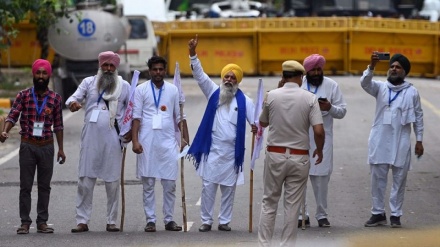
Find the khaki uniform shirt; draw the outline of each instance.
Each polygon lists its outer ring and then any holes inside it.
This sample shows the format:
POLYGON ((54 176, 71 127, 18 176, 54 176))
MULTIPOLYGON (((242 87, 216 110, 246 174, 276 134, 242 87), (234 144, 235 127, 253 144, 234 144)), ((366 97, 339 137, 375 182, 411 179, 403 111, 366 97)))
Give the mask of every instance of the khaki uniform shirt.
POLYGON ((268 146, 280 146, 295 149, 307 150, 310 149, 309 138, 309 127, 323 123, 322 116, 316 96, 308 91, 301 89, 296 83, 288 82, 283 87, 268 92, 259 121, 269 123, 267 143, 268 146))

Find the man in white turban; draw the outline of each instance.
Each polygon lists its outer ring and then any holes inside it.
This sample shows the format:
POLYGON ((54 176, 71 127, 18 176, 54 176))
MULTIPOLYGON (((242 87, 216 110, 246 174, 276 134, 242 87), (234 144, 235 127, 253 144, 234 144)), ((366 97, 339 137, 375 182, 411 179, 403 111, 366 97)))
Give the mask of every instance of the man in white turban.
MULTIPOLYGON (((71 230, 73 233, 89 231, 88 225, 92 211, 92 203, 94 186, 97 178, 104 180, 107 194, 107 220, 106 231, 113 232, 118 232, 119 230, 116 225, 118 211, 119 191, 119 182, 121 171, 122 151, 119 136, 119 129, 124 113, 129 101, 129 94, 130 86, 128 82, 122 79, 118 74, 117 68, 120 62, 119 55, 110 51, 106 51, 99 54, 98 58, 99 62, 99 69, 97 75, 85 78, 78 87, 74 94, 67 99, 66 104, 72 112, 77 111, 82 108, 81 102, 85 100, 85 112, 84 123, 81 136, 80 157, 78 171, 78 185, 76 209, 76 219, 77 227, 71 230)), ((123 137, 125 141, 131 141, 131 131, 123 137)))

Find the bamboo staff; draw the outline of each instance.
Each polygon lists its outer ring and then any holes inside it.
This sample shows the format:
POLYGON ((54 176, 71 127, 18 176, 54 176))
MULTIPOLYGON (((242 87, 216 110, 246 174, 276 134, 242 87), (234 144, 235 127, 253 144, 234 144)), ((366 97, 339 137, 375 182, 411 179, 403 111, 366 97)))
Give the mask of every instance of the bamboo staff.
POLYGON ((302 220, 302 225, 301 229, 304 230, 306 229, 306 223, 305 225, 306 219, 306 214, 305 210, 306 210, 305 204, 306 196, 306 192, 307 186, 305 190, 304 190, 301 202, 301 208, 302 214, 301 212, 302 220))
MULTIPOLYGON (((181 188, 182 200, 183 220, 183 228, 184 232, 187 232, 187 224, 186 205, 185 195, 184 180, 184 158, 182 155, 181 160, 181 188)), ((184 134, 183 121, 183 109, 184 105, 182 104, 180 104, 180 113, 181 119, 180 123, 181 141, 181 147, 183 147, 184 134)))
MULTIPOLYGON (((250 169, 250 187, 249 206, 249 232, 252 233, 253 228, 253 224, 252 220, 253 216, 253 169, 250 169)), ((255 133, 253 133, 252 138, 251 157, 253 157, 253 153, 255 142, 255 133)))
POLYGON ((124 178, 125 157, 126 157, 126 147, 123 148, 123 153, 121 171, 121 183, 120 181, 121 187, 121 197, 122 203, 121 216, 120 231, 123 232, 124 225, 125 211, 125 192, 124 187, 125 183, 124 178))

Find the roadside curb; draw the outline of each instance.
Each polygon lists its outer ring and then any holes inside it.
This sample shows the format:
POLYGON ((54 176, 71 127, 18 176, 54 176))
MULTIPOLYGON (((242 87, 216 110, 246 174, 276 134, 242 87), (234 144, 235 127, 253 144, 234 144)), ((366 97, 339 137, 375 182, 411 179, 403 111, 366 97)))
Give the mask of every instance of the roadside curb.
POLYGON ((11 107, 13 103, 14 99, 10 98, 0 98, 0 108, 11 108, 11 107))

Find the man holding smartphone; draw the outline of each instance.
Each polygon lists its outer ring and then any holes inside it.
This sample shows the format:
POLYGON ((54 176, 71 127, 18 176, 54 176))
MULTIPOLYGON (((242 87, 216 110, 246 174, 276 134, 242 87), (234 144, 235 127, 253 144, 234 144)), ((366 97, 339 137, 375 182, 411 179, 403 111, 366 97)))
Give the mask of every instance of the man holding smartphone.
POLYGON ((388 171, 392 169, 392 184, 389 203, 391 213, 390 222, 392 228, 401 228, 400 217, 404 214, 402 210, 407 174, 410 167, 411 153, 411 147, 410 136, 412 123, 416 137, 415 154, 420 158, 424 152, 422 141, 424 128, 423 121, 423 114, 419 94, 416 88, 404 79, 410 71, 411 65, 407 57, 400 54, 395 54, 390 58, 386 82, 373 80, 374 69, 379 60, 378 52, 372 52, 370 63, 360 79, 362 88, 376 99, 376 111, 373 126, 370 133, 368 147, 368 161, 370 165, 372 205, 371 218, 365 223, 365 227, 372 227, 387 224, 384 199, 387 185, 388 171))
MULTIPOLYGON (((328 219, 327 206, 328 185, 333 168, 333 118, 342 119, 346 113, 346 104, 343 98, 342 93, 337 83, 328 77, 324 76, 323 69, 326 61, 324 57, 318 54, 313 54, 305 58, 303 65, 306 71, 306 75, 303 79, 302 88, 314 94, 318 97, 318 101, 322 116, 325 133, 325 142, 323 152, 323 160, 321 164, 310 166, 309 175, 315 197, 316 205, 316 210, 315 217, 318 222, 318 227, 330 227, 330 223, 328 219)), ((315 145, 312 128, 309 131, 311 150, 314 150, 315 145)), ((308 218, 308 213, 306 209, 306 226, 310 226, 310 222, 308 218)), ((302 219, 301 216, 298 222, 298 227, 302 226, 302 219)), ((315 162, 312 157, 312 164, 315 162)))

